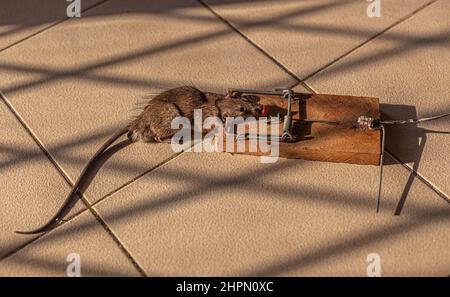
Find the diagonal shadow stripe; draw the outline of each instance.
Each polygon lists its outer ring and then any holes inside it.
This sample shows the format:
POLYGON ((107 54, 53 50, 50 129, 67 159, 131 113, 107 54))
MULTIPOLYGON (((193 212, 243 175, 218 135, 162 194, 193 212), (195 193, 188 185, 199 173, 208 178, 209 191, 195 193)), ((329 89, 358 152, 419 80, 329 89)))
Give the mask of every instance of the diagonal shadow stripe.
POLYGON ((308 267, 321 262, 325 261, 331 257, 359 249, 373 243, 381 243, 393 239, 401 234, 409 233, 413 237, 415 232, 438 222, 450 223, 450 213, 449 209, 442 209, 416 215, 413 219, 397 223, 387 227, 380 227, 368 232, 363 232, 359 234, 351 234, 347 237, 339 240, 327 246, 309 251, 302 251, 297 254, 285 257, 268 265, 266 264, 259 268, 247 271, 236 272, 232 275, 249 276, 273 276, 287 273, 297 269, 308 267))
MULTIPOLYGON (((179 48, 204 42, 207 40, 212 41, 217 38, 223 37, 234 33, 235 32, 226 26, 224 29, 205 34, 200 34, 196 36, 175 41, 152 48, 146 48, 129 52, 125 54, 120 54, 115 57, 102 60, 96 62, 83 67, 76 68, 63 71, 58 71, 47 69, 40 69, 45 73, 47 73, 46 77, 29 81, 13 86, 7 87, 2 90, 7 96, 20 90, 23 91, 43 84, 61 80, 70 77, 83 77, 89 72, 113 65, 117 65, 157 54, 163 52, 171 51, 179 48)), ((316 12, 326 8, 330 8, 347 4, 352 2, 350 0, 343 1, 319 5, 307 9, 302 8, 285 13, 265 21, 274 21, 308 13, 316 12)), ((258 21, 247 25, 246 27, 257 26, 261 23, 258 21)))
MULTIPOLYGON (((283 193, 289 199, 294 199, 291 191, 302 192, 302 199, 317 201, 318 199, 325 204, 330 203, 334 204, 339 203, 354 206, 364 211, 368 206, 364 202, 364 195, 353 193, 339 193, 336 198, 331 197, 329 190, 318 189, 301 186, 290 189, 283 186, 253 188, 255 176, 261 177, 273 175, 298 164, 297 162, 285 162, 279 166, 247 171, 235 177, 216 179, 205 185, 198 186, 203 178, 199 175, 199 178, 186 174, 164 170, 156 170, 153 174, 172 175, 173 178, 186 178, 194 182, 192 188, 181 192, 162 197, 156 201, 151 201, 128 208, 115 211, 104 218, 107 222, 128 220, 130 216, 147 214, 151 211, 158 211, 184 203, 192 203, 199 199, 199 195, 204 192, 208 192, 233 185, 243 189, 249 186, 248 190, 265 191, 272 188, 272 193, 278 195, 283 193)), ((237 273, 237 275, 272 275, 287 272, 298 266, 300 262, 305 265, 311 265, 331 255, 338 254, 350 249, 369 244, 381 239, 375 235, 383 234, 384 238, 389 238, 403 232, 408 232, 445 218, 450 219, 448 209, 431 212, 418 208, 416 213, 409 217, 407 221, 395 226, 383 227, 368 233, 346 239, 341 243, 324 248, 312 254, 305 255, 300 261, 291 260, 275 265, 256 271, 237 273), (286 263, 293 263, 287 268, 286 263), (303 259, 312 259, 306 261, 303 259)), ((49 242, 60 240, 74 232, 78 232, 93 227, 92 223, 75 224, 66 232, 60 232, 49 236, 45 235, 45 241, 49 242)), ((302 162, 301 167, 304 171, 304 165, 313 162, 302 162)), ((396 204, 390 203, 389 206, 393 208, 396 204)))

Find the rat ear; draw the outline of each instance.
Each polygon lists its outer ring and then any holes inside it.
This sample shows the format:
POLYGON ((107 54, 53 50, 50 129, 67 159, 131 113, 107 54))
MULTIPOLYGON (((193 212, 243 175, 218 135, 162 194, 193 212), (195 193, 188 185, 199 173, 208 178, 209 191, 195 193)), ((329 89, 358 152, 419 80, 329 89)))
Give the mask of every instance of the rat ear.
POLYGON ((260 99, 260 97, 255 95, 245 95, 241 97, 245 99, 251 103, 258 103, 260 99))

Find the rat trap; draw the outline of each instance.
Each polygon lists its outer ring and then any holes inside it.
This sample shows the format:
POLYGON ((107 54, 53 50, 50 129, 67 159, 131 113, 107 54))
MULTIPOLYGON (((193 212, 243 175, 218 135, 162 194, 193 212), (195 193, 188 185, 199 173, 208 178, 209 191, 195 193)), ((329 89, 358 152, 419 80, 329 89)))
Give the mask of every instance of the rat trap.
MULTIPOLYGON (((376 124, 380 120, 379 98, 335 95, 312 94, 296 93, 290 89, 277 89, 273 91, 260 91, 240 89, 229 89, 228 94, 231 98, 242 96, 256 96, 263 107, 263 116, 268 118, 278 116, 280 120, 279 127, 279 157, 320 161, 335 162, 368 165, 380 165, 382 154, 383 136, 380 126, 376 124)), ((241 154, 259 155, 266 155, 261 150, 253 151, 248 150, 249 145, 245 144, 246 150, 241 154)))
MULTIPOLYGON (((281 119, 275 131, 279 132, 276 140, 279 146, 278 157, 366 165, 378 165, 380 170, 378 188, 378 194, 376 210, 380 208, 385 140, 385 125, 392 125, 415 124, 441 119, 445 117, 450 117, 450 113, 420 118, 380 120, 380 107, 378 98, 354 96, 296 93, 290 89, 277 89, 273 91, 260 91, 240 89, 229 89, 227 95, 232 98, 244 97, 253 98, 262 105, 262 117, 274 117, 281 119)), ((238 153, 262 156, 269 155, 259 150, 250 150, 249 142, 252 138, 246 136, 242 139, 237 139, 233 141, 245 141, 245 150, 238 153)), ((263 133, 268 131, 258 131, 258 134, 263 133)))
MULTIPOLYGON (((277 89, 273 91, 260 91, 240 89, 229 89, 227 95, 232 98, 245 96, 256 98, 262 106, 262 116, 268 118, 275 117, 282 119, 278 123, 278 144, 278 157, 287 158, 369 165, 380 165, 380 170, 376 211, 378 212, 380 207, 385 135, 384 127, 380 119, 379 98, 352 96, 296 93, 290 89, 277 89)), ((259 149, 255 151, 250 149, 249 138, 240 139, 245 142, 245 150, 239 153, 259 156, 268 155, 259 149)), ((235 139, 235 145, 239 140, 235 139)))

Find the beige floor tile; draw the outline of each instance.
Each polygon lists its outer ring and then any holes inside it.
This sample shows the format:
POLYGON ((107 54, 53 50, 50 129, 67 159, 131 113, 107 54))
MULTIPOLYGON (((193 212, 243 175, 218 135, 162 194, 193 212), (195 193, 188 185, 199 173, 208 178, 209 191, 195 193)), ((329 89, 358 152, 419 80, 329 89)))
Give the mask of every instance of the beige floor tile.
POLYGON ((381 18, 369 18, 366 13, 369 2, 359 0, 345 0, 339 1, 327 0, 311 1, 281 0, 261 1, 238 1, 204 0, 223 17, 298 76, 303 79, 359 45, 397 21, 430 1, 426 0, 408 0, 382 1, 381 18))
POLYGON ((385 171, 383 199, 380 214, 375 213, 378 167, 288 160, 269 165, 259 163, 259 158, 224 154, 201 154, 185 153, 95 206, 102 216, 129 248, 149 275, 366 275, 366 256, 374 251, 382 257, 383 275, 448 275, 450 252, 447 247, 450 236, 450 210, 447 203, 417 179, 407 192, 407 201, 400 216, 393 215, 410 174, 401 164, 386 166, 385 171))
MULTIPOLYGON (((0 50, 5 48, 61 20, 67 18, 66 10, 69 2, 57 0, 47 0, 44 2, 40 1, 28 0, 14 1, 16 0, 2 0, 0 3, 0 50)), ((84 0, 80 2, 82 10, 102 1, 99 0, 84 0)))
MULTIPOLYGON (((70 20, 52 28, 39 35, 0 54, 0 87, 18 111, 41 139, 50 152, 74 181, 85 163, 106 138, 136 113, 131 111, 142 96, 184 84, 194 84, 204 89, 225 92, 228 87, 256 87, 268 89, 292 84, 293 80, 272 62, 233 31, 217 19, 206 26, 197 17, 215 18, 208 10, 193 1, 109 1, 85 13, 81 19, 70 20), (170 11, 175 11, 187 17, 169 18, 170 11)), ((86 194, 89 199, 96 200, 173 154, 169 145, 147 145, 137 144, 122 150, 109 160, 93 182, 86 194)))
MULTIPOLYGON (((139 276, 138 271, 113 240, 89 212, 86 212, 77 218, 36 241, 14 254, 0 262, 0 276, 67 276, 67 269, 70 264, 75 264, 73 254, 79 255, 81 276, 139 276), (86 225, 87 224, 91 227, 80 230, 79 225, 86 225)), ((75 271, 71 269, 71 274, 75 271)))
MULTIPOLYGON (((396 119, 427 116, 446 112, 450 112, 450 76, 449 71, 450 53, 449 49, 450 43, 449 35, 450 21, 448 17, 450 1, 438 1, 411 18, 317 75, 307 82, 320 93, 333 93, 375 96, 380 97, 380 101, 385 104, 381 109, 387 118, 396 119)), ((387 148, 403 161, 415 166, 419 172, 440 190, 450 196, 450 185, 448 181, 450 174, 450 137, 450 118, 418 125, 407 125, 390 128, 387 132, 387 148), (433 133, 440 130, 445 133, 433 133), (426 142, 421 142, 422 137, 426 142)))
MULTIPOLYGON (((33 236, 18 235, 13 231, 20 230, 30 230, 46 222, 60 206, 60 199, 69 190, 69 186, 44 154, 9 110, 0 98, 0 198, 0 207, 1 211, 0 222, 0 258, 6 254, 34 238, 33 236)), ((81 210, 81 203, 73 211, 81 210)))

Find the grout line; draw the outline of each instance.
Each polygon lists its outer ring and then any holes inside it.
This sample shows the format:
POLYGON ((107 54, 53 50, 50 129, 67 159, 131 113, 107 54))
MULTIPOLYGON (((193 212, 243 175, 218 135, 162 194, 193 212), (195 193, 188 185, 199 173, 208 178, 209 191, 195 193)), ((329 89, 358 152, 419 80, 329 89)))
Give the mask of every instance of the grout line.
MULTIPOLYGON (((414 15, 423 9, 438 1, 434 0, 417 9, 410 14, 402 18, 390 26, 359 45, 308 76, 302 80, 285 66, 248 37, 241 32, 233 25, 208 6, 203 0, 196 0, 213 14, 237 33, 298 82, 293 87, 300 84, 314 93, 319 93, 305 82, 305 81, 363 46, 414 15)), ((80 199, 85 203, 87 208, 79 212, 63 222, 63 224, 77 217, 86 211, 90 211, 105 230, 112 238, 142 276, 146 276, 145 272, 114 233, 96 210, 91 207, 94 206, 135 182, 147 174, 179 156, 182 152, 172 156, 132 179, 104 196, 91 205, 84 196, 80 199)), ((47 150, 43 144, 33 132, 5 96, 0 91, 0 96, 3 101, 31 137, 69 185, 72 187, 73 183, 61 167, 47 150)), ((446 201, 450 203, 450 199, 423 176, 412 169, 409 165, 402 163, 400 159, 387 150, 388 154, 392 156, 393 158, 416 176, 446 201)), ((71 18, 65 18, 50 25, 20 40, 1 49, 0 52, 4 51, 45 31, 71 18)), ((44 236, 47 232, 34 238, 30 241, 22 245, 17 249, 0 258, 0 261, 20 250, 44 236)), ((83 12, 98 6, 109 0, 104 0, 93 5, 83 10, 83 12)))
MULTIPOLYGON (((74 214, 68 217, 68 219, 63 219, 60 224, 59 224, 53 229, 48 232, 42 233, 38 235, 32 239, 21 244, 14 249, 8 252, 4 255, 0 257, 0 261, 1 261, 11 256, 22 249, 31 244, 42 237, 55 229, 56 229, 73 219, 74 219, 89 210, 88 209, 87 207, 80 210, 74 214)), ((80 199, 82 199, 81 196, 80 199)))
POLYGON ((305 81, 302 83, 306 86, 307 86, 308 89, 315 94, 319 94, 319 92, 311 86, 305 81))
POLYGON ((293 85, 296 86, 300 84, 309 90, 308 86, 304 85, 303 80, 298 77, 294 72, 290 70, 284 65, 260 46, 246 35, 240 31, 237 27, 223 17, 202 0, 196 0, 208 10, 221 21, 238 34, 269 59, 275 64, 283 70, 292 78, 297 82, 293 85))
POLYGON ((302 80, 297 83, 290 86, 288 87, 292 89, 299 85, 303 86, 305 89, 313 93, 317 93, 316 91, 307 84, 306 83, 304 80, 302 80))
MULTIPOLYGON (((40 140, 29 127, 25 121, 20 115, 3 93, 0 90, 0 98, 1 100, 13 115, 25 131, 31 137, 35 144, 39 147, 40 151, 44 154, 58 172, 63 178, 66 183, 71 187, 73 186, 73 182, 63 170, 61 166, 57 162, 51 155, 40 140)), ((26 246, 32 243, 44 235, 45 234, 40 234, 42 235, 36 237, 29 241, 21 245, 17 248, 8 253, 4 256, 0 258, 0 261, 9 256, 13 254, 26 246)), ((85 200, 82 202, 86 204, 85 200)))
MULTIPOLYGON (((309 85, 306 81, 301 79, 280 62, 273 57, 267 52, 239 30, 235 26, 225 19, 210 7, 202 0, 196 0, 204 7, 242 37, 288 74, 298 82, 293 87, 300 84, 308 90, 318 95, 319 92, 309 85)), ((91 204, 89 205, 92 207, 97 205, 140 179, 146 175, 169 162, 179 156, 182 152, 173 155, 140 174, 113 190, 91 204)), ((408 19, 423 9, 438 1, 439 0, 434 0, 420 7, 408 15, 402 18, 384 30, 378 33, 346 54, 344 54, 341 58, 366 44, 402 22, 408 19)), ((401 160, 391 153, 387 151, 396 161, 406 167, 409 171, 413 171, 418 178, 427 185, 440 196, 450 203, 450 200, 447 196, 433 185, 421 175, 414 171, 408 165, 404 164, 401 160)), ((85 209, 64 221, 67 222, 73 219, 88 209, 85 209)), ((317 73, 321 71, 322 70, 318 70, 317 73)), ((331 62, 331 64, 335 62, 331 62)))
POLYGON ((69 177, 69 175, 64 171, 62 167, 53 157, 43 143, 32 130, 23 118, 13 106, 3 93, 0 90, 0 98, 6 106, 18 121, 20 125, 24 128, 27 133, 33 140, 38 146, 41 151, 49 160, 55 168, 64 179, 67 184, 72 187, 74 183, 69 177))
POLYGON ((82 214, 87 211, 90 207, 94 207, 105 200, 124 189, 131 185, 146 175, 171 161, 180 155, 185 152, 184 151, 176 153, 167 158, 149 169, 136 176, 113 190, 91 204, 84 209, 83 209, 64 220, 57 226, 54 229, 58 228, 64 224, 74 219, 82 214))
MULTIPOLYGON (((0 49, 0 53, 9 49, 29 39, 33 38, 33 37, 50 29, 70 19, 72 19, 68 17, 61 19, 50 24, 51 25, 46 26, 31 34, 15 42, 0 49)), ((85 8, 86 9, 81 10, 81 14, 104 3, 110 0, 104 0, 90 6, 85 8)))
MULTIPOLYGON (((304 87, 316 94, 320 93, 305 81, 313 76, 322 71, 336 62, 360 48, 366 44, 380 36, 394 27, 407 20, 422 10, 433 4, 439 0, 434 0, 425 4, 414 11, 408 15, 405 16, 384 30, 380 32, 353 49, 334 60, 322 68, 311 74, 301 81, 304 87)), ((422 182, 447 202, 450 203, 450 199, 444 192, 439 189, 421 174, 416 171, 411 167, 407 164, 403 162, 394 154, 387 149, 385 150, 388 154, 409 171, 422 182)))
POLYGON ((183 151, 174 154, 157 164, 145 171, 126 182, 120 186, 113 190, 94 202, 91 206, 95 206, 97 205, 106 199, 126 188, 148 174, 155 170, 171 161, 181 155, 181 154, 185 152, 183 151))
POLYGON ((113 239, 121 250, 125 253, 126 257, 132 262, 132 264, 138 271, 142 276, 146 277, 148 276, 135 259, 131 255, 124 245, 117 237, 109 227, 105 221, 101 217, 101 216, 93 207, 97 205, 101 202, 127 187, 135 182, 149 173, 166 164, 180 155, 185 151, 174 154, 166 159, 128 181, 114 190, 103 196, 103 197, 91 204, 85 201, 82 201, 86 204, 86 208, 81 210, 64 220, 57 226, 53 229, 48 232, 42 234, 25 243, 20 245, 15 249, 0 257, 0 261, 1 261, 14 254, 29 245, 33 243, 48 233, 75 219, 84 213, 90 211, 106 231, 113 239))
POLYGON ((67 20, 68 19, 64 19, 57 21, 33 33, 32 34, 25 37, 6 46, 5 47, 0 49, 0 53, 1 52, 8 50, 8 49, 13 47, 45 31, 67 20))
MULTIPOLYGON (((73 186, 73 182, 62 168, 52 156, 28 125, 9 101, 4 94, 0 92, 0 97, 8 108, 44 154, 50 161, 54 167, 64 179, 69 186, 73 186)), ((73 218, 85 212, 85 210, 89 210, 106 231, 112 238, 125 255, 132 263, 132 264, 143 277, 147 275, 130 253, 97 212, 91 208, 90 204, 83 194, 80 198, 87 208, 83 211, 81 211, 76 215, 71 218, 73 218)), ((71 18, 65 18, 47 26, 30 35, 19 40, 1 49, 0 48, 0 53, 19 44, 70 19, 71 18)), ((21 245, 17 248, 0 258, 0 261, 10 256, 44 236, 46 232, 21 245)), ((103 0, 88 7, 82 10, 83 13, 98 6, 110 0, 103 0)))
MULTIPOLYGON (((64 179, 69 186, 73 188, 73 183, 69 177, 64 171, 62 167, 53 157, 45 147, 39 138, 35 134, 6 97, 0 90, 0 98, 15 117, 44 154, 58 172, 64 179)), ((87 198, 83 194, 80 198, 87 208, 105 230, 112 238, 130 261, 140 274, 145 276, 145 272, 139 265, 136 260, 132 257, 130 253, 124 246, 116 235, 114 234, 101 217, 91 206, 87 198)), ((4 257, 0 258, 0 261, 12 255, 20 250, 25 247, 31 244, 49 232, 47 232, 35 238, 34 238, 28 242, 21 245, 16 249, 6 254, 4 257)))
MULTIPOLYGON (((444 192, 439 189, 421 174, 416 171, 409 165, 405 163, 399 158, 394 154, 387 149, 385 149, 385 152, 389 154, 393 159, 404 167, 409 171, 422 182, 437 194, 447 202, 450 203, 450 199, 444 192)), ((313 90, 315 94, 319 93, 312 88, 312 87, 308 85, 309 88, 313 90)))
POLYGON ((293 88, 299 85, 301 85, 308 90, 314 93, 319 93, 316 91, 306 83, 306 81, 352 53, 393 28, 412 17, 419 12, 424 9, 440 0, 433 0, 421 6, 415 10, 403 17, 396 21, 385 29, 376 34, 342 55, 315 71, 308 75, 303 79, 298 76, 279 61, 271 55, 242 32, 235 26, 230 22, 223 17, 202 0, 197 0, 198 2, 224 23, 237 33, 248 42, 258 50, 262 53, 274 63, 285 71, 289 75, 298 82, 288 87, 293 88))
POLYGON ((412 12, 401 18, 386 28, 363 42, 352 49, 351 49, 345 53, 333 60, 317 70, 308 75, 302 80, 303 82, 313 77, 344 58, 348 56, 362 47, 367 44, 376 39, 388 31, 409 19, 418 13, 422 10, 440 0, 433 0, 421 6, 412 12))
POLYGON ((22 249, 33 243, 45 235, 46 234, 41 234, 26 242, 22 244, 21 244, 14 249, 8 252, 4 255, 0 257, 0 261, 1 261, 11 256, 22 249))
MULTIPOLYGON (((174 159, 184 152, 180 152, 173 155, 154 166, 130 180, 125 183, 114 190, 103 196, 103 197, 91 204, 86 205, 86 208, 79 211, 65 219, 57 226, 53 229, 48 232, 42 234, 25 243, 20 245, 15 249, 0 257, 0 261, 1 261, 19 251, 27 246, 31 244, 48 233, 59 228, 70 221, 75 219, 86 212, 89 211, 93 212, 93 215, 101 222, 99 222, 106 230, 113 239, 118 245, 121 250, 125 253, 127 257, 131 257, 129 252, 119 240, 115 240, 115 236, 112 231, 107 224, 101 217, 101 216, 96 210, 91 208, 97 205, 101 202, 127 187, 149 173, 164 165, 170 161, 174 159)), ((132 263, 138 271, 142 276, 148 276, 145 272, 140 266, 134 258, 131 258, 132 263)))
POLYGON ((401 159, 387 149, 385 149, 385 153, 386 152, 399 163, 416 177, 427 186, 432 190, 439 196, 444 199, 447 203, 450 203, 450 199, 444 192, 439 189, 434 185, 426 178, 421 174, 416 171, 409 165, 401 161, 401 159))
POLYGON ((139 272, 141 276, 146 277, 148 276, 144 270, 134 257, 131 254, 115 233, 112 230, 98 212, 93 208, 89 204, 88 208, 89 210, 105 230, 110 236, 120 249, 131 262, 135 269, 139 272))

